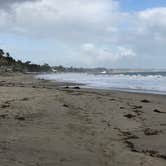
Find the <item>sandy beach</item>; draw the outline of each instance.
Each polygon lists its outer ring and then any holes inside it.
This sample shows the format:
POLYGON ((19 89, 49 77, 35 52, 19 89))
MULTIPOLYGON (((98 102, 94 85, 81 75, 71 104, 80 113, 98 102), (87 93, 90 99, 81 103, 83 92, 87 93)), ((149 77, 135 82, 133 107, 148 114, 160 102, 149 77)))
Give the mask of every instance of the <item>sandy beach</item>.
POLYGON ((36 80, 32 75, 14 74, 10 74, 6 76, 0 76, 0 165, 3 166, 166 166, 166 96, 162 95, 143 94, 112 91, 89 89, 82 89, 70 87, 66 88, 64 83, 55 83, 43 80, 36 80))

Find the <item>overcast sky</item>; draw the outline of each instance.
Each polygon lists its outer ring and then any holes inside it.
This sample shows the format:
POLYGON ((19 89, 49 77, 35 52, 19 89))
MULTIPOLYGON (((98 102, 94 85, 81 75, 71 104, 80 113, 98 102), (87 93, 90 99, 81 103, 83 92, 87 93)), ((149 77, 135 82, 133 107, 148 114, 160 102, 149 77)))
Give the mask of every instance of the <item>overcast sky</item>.
POLYGON ((0 0, 0 47, 11 53, 15 58, 23 60, 30 60, 36 63, 48 63, 52 65, 59 65, 83 67, 101 67, 140 68, 166 68, 166 0, 4 0, 0 0))

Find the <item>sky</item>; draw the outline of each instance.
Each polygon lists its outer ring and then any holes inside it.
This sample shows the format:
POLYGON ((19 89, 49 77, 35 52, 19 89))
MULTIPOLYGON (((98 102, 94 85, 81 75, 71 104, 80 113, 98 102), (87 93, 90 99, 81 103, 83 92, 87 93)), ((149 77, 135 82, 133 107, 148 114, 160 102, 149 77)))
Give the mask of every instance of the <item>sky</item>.
POLYGON ((51 65, 58 65, 78 67, 96 67, 119 68, 166 68, 166 0, 4 0, 0 0, 0 47, 6 51, 10 52, 12 56, 23 61, 31 60, 31 62, 40 64, 47 63, 51 65))

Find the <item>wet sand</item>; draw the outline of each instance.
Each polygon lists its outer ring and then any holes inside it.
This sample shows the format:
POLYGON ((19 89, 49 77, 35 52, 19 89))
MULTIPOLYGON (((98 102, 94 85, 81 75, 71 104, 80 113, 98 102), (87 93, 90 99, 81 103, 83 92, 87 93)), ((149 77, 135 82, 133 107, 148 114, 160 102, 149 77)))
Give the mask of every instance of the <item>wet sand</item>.
POLYGON ((166 96, 160 95, 142 94, 101 90, 83 89, 68 87, 63 83, 53 83, 48 81, 35 79, 30 75, 13 74, 15 75, 0 76, 0 165, 5 166, 130 166, 166 166, 166 96))

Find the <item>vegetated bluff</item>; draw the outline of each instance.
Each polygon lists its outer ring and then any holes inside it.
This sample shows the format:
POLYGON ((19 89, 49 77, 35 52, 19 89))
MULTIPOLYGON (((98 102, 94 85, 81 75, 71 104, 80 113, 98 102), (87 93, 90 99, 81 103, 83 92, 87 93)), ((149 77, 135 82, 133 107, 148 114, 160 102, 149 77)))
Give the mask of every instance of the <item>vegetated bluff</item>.
POLYGON ((47 64, 41 65, 35 64, 31 64, 31 62, 30 61, 24 62, 23 62, 20 60, 16 60, 12 57, 10 55, 8 52, 6 53, 2 50, 4 49, 0 49, 0 71, 3 72, 47 72, 51 71, 51 67, 47 64))

